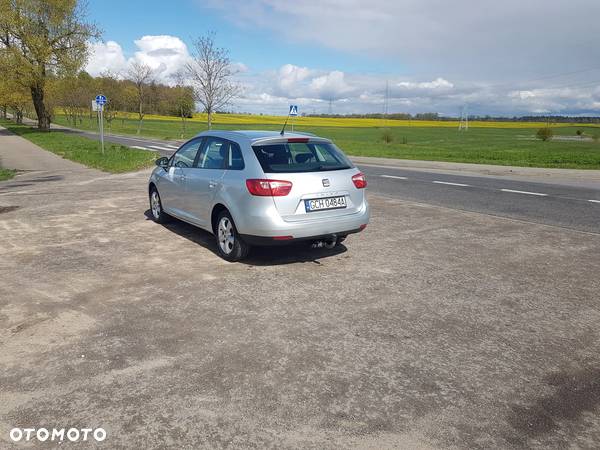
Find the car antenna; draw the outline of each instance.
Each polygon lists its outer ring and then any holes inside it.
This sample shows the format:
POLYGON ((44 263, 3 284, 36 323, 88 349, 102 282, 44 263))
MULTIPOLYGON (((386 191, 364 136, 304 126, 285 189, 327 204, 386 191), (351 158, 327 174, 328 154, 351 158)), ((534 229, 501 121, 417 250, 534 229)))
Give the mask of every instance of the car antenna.
POLYGON ((281 131, 280 134, 282 137, 284 134, 285 130, 288 120, 290 116, 289 112, 286 118, 285 122, 281 131))

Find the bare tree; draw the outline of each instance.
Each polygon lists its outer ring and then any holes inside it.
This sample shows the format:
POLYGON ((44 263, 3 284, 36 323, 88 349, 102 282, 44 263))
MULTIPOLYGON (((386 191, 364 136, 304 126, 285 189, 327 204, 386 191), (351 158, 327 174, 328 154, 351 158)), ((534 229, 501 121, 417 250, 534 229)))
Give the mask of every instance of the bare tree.
POLYGON ((207 115, 207 123, 209 130, 212 125, 212 114, 229 103, 240 91, 240 86, 231 80, 235 72, 232 68, 228 50, 216 46, 214 39, 214 33, 210 33, 205 36, 198 38, 194 43, 193 58, 191 62, 186 65, 186 70, 194 84, 194 93, 197 101, 202 104, 207 115))
POLYGON ((137 134, 140 134, 143 120, 145 114, 144 111, 144 106, 146 102, 146 89, 153 79, 153 70, 146 64, 135 61, 131 63, 126 75, 126 77, 134 83, 136 91, 136 98, 139 122, 138 123, 137 134))

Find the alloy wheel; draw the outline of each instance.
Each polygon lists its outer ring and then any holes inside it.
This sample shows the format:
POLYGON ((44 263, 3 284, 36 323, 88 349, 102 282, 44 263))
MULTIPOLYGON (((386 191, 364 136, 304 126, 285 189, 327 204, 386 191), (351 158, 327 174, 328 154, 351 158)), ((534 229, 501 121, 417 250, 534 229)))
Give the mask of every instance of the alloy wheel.
POLYGON ((219 245, 221 249, 224 253, 228 255, 233 251, 235 242, 235 238, 232 224, 231 220, 227 217, 222 217, 218 225, 218 237, 219 245))

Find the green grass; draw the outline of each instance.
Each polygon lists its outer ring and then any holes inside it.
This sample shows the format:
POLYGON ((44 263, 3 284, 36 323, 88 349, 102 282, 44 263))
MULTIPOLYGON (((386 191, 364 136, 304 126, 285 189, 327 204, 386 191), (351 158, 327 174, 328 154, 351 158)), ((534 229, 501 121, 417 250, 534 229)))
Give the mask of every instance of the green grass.
POLYGON ((37 145, 64 158, 77 162, 90 167, 113 173, 119 173, 133 171, 152 166, 157 156, 152 152, 130 148, 125 146, 106 143, 104 155, 102 154, 99 142, 94 140, 60 131, 43 132, 29 126, 19 125, 7 120, 0 120, 0 124, 12 132, 25 138, 37 145))
MULTIPOLYGON (((565 141, 555 140, 544 142, 535 139, 536 128, 474 128, 461 132, 454 128, 410 126, 388 128, 393 141, 387 144, 383 142, 384 128, 320 127, 296 127, 296 131, 306 131, 330 138, 349 155, 421 160, 458 162, 531 167, 600 169, 600 143, 586 140, 565 141)), ((143 136, 165 139, 180 139, 181 121, 175 120, 145 120, 142 131, 143 136)), ((565 126, 553 128, 555 136, 576 136, 577 129, 582 129, 587 136, 600 135, 600 127, 565 126)), ((131 119, 114 119, 111 127, 113 133, 135 135, 138 121, 131 119)), ((259 124, 251 125, 219 125, 214 129, 280 129, 279 126, 259 124)), ((188 122, 188 129, 183 138, 189 138, 206 129, 205 125, 197 122, 188 122)), ((83 129, 96 130, 97 122, 86 117, 78 127, 83 129)), ((57 116, 57 123, 69 126, 63 116, 57 116)))
POLYGON ((4 181, 10 179, 15 176, 16 172, 15 170, 8 169, 0 167, 0 181, 4 181))

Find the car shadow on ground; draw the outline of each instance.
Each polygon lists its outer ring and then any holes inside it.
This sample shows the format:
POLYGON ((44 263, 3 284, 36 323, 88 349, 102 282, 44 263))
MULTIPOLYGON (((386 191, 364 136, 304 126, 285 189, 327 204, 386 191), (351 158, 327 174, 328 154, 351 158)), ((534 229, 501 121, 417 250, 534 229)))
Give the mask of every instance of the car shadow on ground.
MULTIPOLYGON (((253 247, 250 252, 247 258, 239 263, 255 266, 263 266, 280 265, 296 263, 307 263, 320 264, 319 260, 325 258, 335 256, 346 252, 347 248, 342 244, 337 246, 332 249, 320 248, 315 249, 311 248, 309 243, 305 242, 300 243, 280 246, 266 247, 253 247)), ((172 218, 169 222, 160 225, 186 239, 209 250, 219 257, 214 236, 210 233, 206 231, 175 218, 172 218)), ((149 209, 143 212, 147 220, 153 220, 149 209)))

